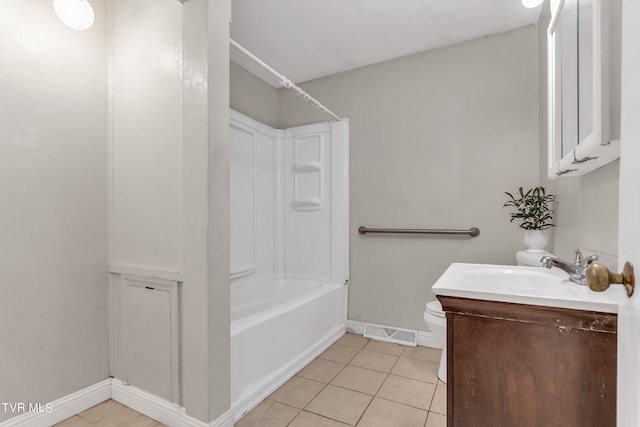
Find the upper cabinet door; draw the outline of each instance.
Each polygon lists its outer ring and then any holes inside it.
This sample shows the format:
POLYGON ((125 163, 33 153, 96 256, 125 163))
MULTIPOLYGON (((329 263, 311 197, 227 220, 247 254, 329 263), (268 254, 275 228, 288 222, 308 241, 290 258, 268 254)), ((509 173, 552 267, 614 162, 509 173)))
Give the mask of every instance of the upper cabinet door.
POLYGON ((554 9, 548 31, 549 121, 549 150, 548 175, 551 180, 561 176, 573 176, 585 174, 619 157, 620 41, 621 5, 619 0, 560 0, 554 9))

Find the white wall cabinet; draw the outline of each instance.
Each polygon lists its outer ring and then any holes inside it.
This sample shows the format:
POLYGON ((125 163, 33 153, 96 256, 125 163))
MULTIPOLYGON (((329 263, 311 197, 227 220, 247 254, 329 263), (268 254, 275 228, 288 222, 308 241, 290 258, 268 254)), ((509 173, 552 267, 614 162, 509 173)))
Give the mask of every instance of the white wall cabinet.
POLYGON ((560 0, 552 15, 548 32, 549 114, 549 148, 548 175, 550 179, 566 176, 582 175, 619 158, 620 52, 620 36, 621 6, 619 0, 560 0))

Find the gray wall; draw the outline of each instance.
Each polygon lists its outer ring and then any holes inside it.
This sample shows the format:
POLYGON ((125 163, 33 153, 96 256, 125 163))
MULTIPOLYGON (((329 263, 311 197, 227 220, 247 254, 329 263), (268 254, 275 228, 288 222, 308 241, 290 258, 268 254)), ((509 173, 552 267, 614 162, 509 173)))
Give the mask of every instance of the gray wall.
MULTIPOLYGON (((0 216, 0 269, 2 276, 0 297, 0 402, 49 402, 105 379, 109 376, 107 316, 107 80, 105 3, 99 0, 91 1, 96 13, 96 22, 91 29, 81 32, 70 30, 57 19, 50 2, 27 0, 16 2, 3 2, 0 17, 0 50, 3 64, 0 71, 0 198, 2 205, 0 216)), ((0 406, 0 422, 18 414, 6 413, 0 406)))
POLYGON ((230 107, 235 110, 271 127, 277 127, 278 123, 278 90, 234 63, 230 62, 230 107))
MULTIPOLYGON (((422 330, 427 330, 422 318, 425 303, 433 298, 431 286, 451 262, 515 263, 515 251, 522 249, 522 234, 509 220, 507 211, 502 208, 505 198, 504 191, 514 191, 519 186, 533 186, 539 183, 537 33, 535 25, 506 33, 390 61, 308 82, 301 86, 338 114, 351 119, 350 177, 351 205, 351 279, 348 315, 350 319, 422 330), (356 230, 359 225, 383 227, 433 227, 456 228, 479 227, 483 233, 477 239, 409 236, 360 236, 356 230)), ((286 127, 325 120, 310 104, 302 102, 292 91, 279 90, 278 126, 286 127)))
POLYGON ((572 259, 575 248, 586 248, 616 257, 618 253, 618 202, 619 180, 619 161, 615 161, 581 177, 564 177, 552 181, 547 178, 547 128, 548 124, 547 65, 547 29, 550 18, 548 2, 545 2, 538 24, 539 64, 539 102, 540 166, 541 185, 548 187, 549 191, 557 196, 555 219, 554 237, 552 245, 549 249, 557 256, 567 259, 572 259))

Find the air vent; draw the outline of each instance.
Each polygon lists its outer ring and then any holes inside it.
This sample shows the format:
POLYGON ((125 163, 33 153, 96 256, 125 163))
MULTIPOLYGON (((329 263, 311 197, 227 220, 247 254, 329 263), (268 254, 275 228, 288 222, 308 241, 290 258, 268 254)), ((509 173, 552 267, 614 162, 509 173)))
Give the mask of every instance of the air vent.
POLYGON ((417 331, 403 329, 367 323, 365 326, 363 337, 367 338, 400 344, 411 346, 417 346, 417 331))

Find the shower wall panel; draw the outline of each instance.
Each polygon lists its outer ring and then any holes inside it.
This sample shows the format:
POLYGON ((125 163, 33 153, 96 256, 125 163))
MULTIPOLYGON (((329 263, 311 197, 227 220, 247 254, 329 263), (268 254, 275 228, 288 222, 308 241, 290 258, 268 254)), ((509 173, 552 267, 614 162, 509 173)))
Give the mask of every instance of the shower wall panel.
POLYGON ((348 121, 315 124, 283 130, 271 128, 231 110, 230 139, 231 271, 232 284, 253 283, 257 281, 290 278, 336 283, 344 283, 348 276, 348 121))

